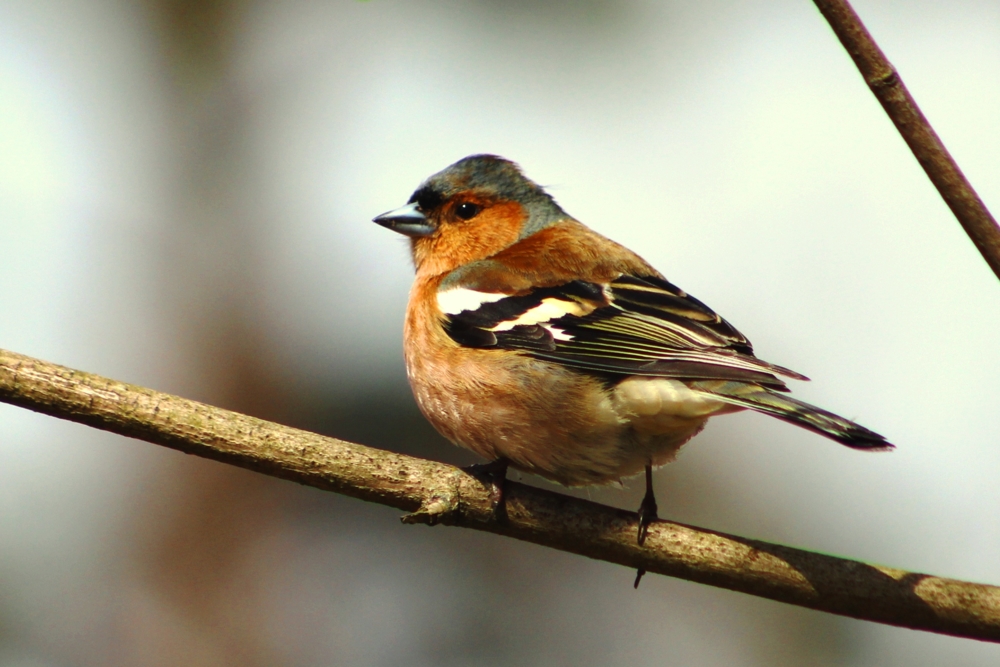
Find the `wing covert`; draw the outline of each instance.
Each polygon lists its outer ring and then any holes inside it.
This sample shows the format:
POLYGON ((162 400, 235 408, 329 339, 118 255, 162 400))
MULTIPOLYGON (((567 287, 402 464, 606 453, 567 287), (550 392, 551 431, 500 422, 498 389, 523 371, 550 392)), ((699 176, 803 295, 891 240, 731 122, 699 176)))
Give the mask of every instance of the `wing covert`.
POLYGON ((444 329, 458 344, 469 347, 520 350, 532 356, 601 375, 643 375, 690 379, 737 380, 758 383, 773 389, 786 390, 784 383, 776 374, 805 380, 800 374, 755 358, 750 342, 743 335, 704 304, 658 276, 623 275, 605 284, 577 280, 512 295, 466 290, 471 295, 447 297, 455 288, 439 293, 439 302, 445 315, 444 329), (472 306, 464 309, 453 304, 461 303, 472 306))

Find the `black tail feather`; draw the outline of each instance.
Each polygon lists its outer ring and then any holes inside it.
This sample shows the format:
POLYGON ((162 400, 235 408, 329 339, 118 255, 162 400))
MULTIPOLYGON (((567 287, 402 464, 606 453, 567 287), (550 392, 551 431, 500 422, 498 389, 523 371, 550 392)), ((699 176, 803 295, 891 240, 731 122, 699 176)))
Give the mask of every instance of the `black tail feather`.
POLYGON ((885 451, 895 447, 882 436, 849 420, 786 395, 777 393, 760 386, 733 382, 697 382, 692 384, 692 388, 710 394, 723 401, 776 417, 827 437, 851 448, 872 451, 885 451))

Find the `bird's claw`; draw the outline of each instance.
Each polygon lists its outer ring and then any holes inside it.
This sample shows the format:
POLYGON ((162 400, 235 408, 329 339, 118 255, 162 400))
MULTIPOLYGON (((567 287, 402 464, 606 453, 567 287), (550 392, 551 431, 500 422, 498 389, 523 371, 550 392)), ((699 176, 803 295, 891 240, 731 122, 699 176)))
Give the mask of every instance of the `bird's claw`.
POLYGON ((491 491, 491 507, 494 520, 499 522, 506 520, 506 509, 504 488, 509 461, 502 457, 488 463, 471 465, 462 468, 463 471, 471 475, 490 487, 491 491))

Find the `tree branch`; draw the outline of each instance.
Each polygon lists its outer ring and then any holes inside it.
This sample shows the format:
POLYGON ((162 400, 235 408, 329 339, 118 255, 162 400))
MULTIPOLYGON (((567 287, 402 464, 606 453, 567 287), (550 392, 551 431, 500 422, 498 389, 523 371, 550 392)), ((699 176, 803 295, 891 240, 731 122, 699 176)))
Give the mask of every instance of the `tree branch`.
POLYGON ((1000 228, 922 113, 897 72, 889 62, 847 0, 814 0, 816 5, 856 64, 864 79, 941 195, 995 274, 1000 278, 1000 228))
POLYGON ((495 533, 593 558, 855 618, 964 637, 1000 642, 1000 588, 880 567, 665 521, 652 523, 644 548, 636 545, 636 514, 508 481, 506 488, 507 520, 494 521, 490 493, 479 481, 454 467, 326 437, 0 350, 0 401, 300 483, 405 510, 404 522, 455 525, 495 533))

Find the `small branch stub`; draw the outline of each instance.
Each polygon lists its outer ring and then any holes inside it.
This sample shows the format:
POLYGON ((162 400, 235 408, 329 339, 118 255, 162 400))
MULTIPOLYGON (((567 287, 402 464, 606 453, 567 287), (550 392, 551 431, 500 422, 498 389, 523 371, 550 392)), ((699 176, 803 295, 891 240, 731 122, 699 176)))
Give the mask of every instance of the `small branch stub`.
POLYGON ((426 498, 417 510, 399 517, 403 524, 425 524, 433 527, 439 523, 450 525, 458 525, 462 524, 461 482, 460 477, 463 473, 457 470, 426 490, 426 498))

